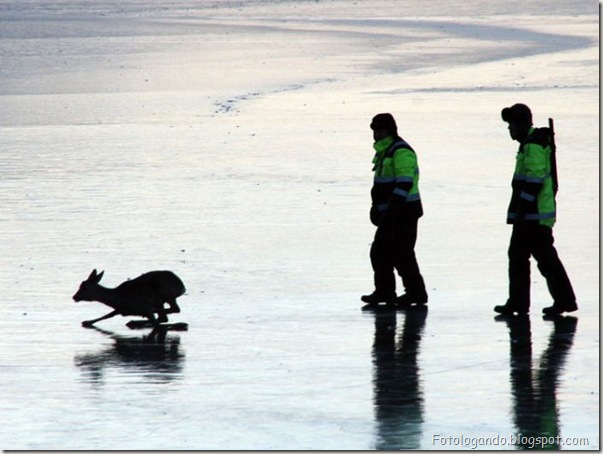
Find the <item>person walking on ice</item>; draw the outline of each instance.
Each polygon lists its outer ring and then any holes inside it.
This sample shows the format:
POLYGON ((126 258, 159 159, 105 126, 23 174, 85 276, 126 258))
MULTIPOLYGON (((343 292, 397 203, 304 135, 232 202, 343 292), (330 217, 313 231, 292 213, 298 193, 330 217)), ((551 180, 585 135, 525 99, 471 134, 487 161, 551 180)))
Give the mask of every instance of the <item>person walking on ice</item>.
POLYGON ((370 257, 374 275, 375 291, 371 294, 360 297, 363 302, 373 305, 381 303, 394 304, 406 308, 417 305, 421 306, 427 304, 428 298, 423 278, 419 269, 414 250, 417 237, 418 219, 424 214, 419 191, 419 170, 416 153, 410 145, 399 136, 394 117, 388 113, 380 113, 373 118, 370 126, 373 132, 375 154, 373 160, 374 181, 371 192, 372 204, 370 212, 370 220, 377 228, 370 252, 370 257), (394 270, 400 275, 405 291, 399 298, 396 294, 396 282, 394 270))
POLYGON ((534 257, 541 273, 546 280, 549 291, 553 299, 553 305, 542 310, 544 314, 551 316, 578 310, 576 299, 571 283, 555 248, 552 228, 556 220, 556 209, 555 196, 557 185, 553 131, 549 128, 533 128, 531 109, 523 104, 516 104, 501 111, 502 121, 507 122, 511 138, 520 143, 512 183, 512 194, 506 222, 513 225, 508 254, 509 262, 509 297, 505 305, 494 306, 494 310, 498 313, 507 315, 528 313, 530 308, 530 256, 534 257))

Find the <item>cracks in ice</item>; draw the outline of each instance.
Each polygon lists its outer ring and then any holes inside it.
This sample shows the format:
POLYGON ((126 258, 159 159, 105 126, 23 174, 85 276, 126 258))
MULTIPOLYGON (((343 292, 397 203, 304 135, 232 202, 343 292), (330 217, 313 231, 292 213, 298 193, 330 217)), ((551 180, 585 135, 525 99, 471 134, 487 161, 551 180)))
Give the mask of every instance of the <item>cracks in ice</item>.
POLYGON ((515 83, 511 85, 491 86, 482 85, 471 87, 461 87, 445 86, 430 88, 406 88, 383 91, 384 90, 377 90, 366 92, 371 94, 392 95, 397 95, 411 93, 465 93, 488 92, 501 92, 505 93, 511 91, 542 91, 560 89, 570 89, 574 90, 589 89, 595 88, 595 85, 585 84, 563 85, 565 84, 545 85, 539 86, 519 83, 515 83))
POLYGON ((271 91, 263 92, 256 91, 232 97, 226 100, 217 100, 214 104, 216 108, 213 113, 217 115, 224 114, 239 113, 240 111, 239 105, 243 102, 248 100, 262 96, 267 96, 277 94, 302 90, 310 85, 315 85, 321 83, 331 83, 335 81, 335 79, 322 79, 306 84, 290 84, 271 91))
POLYGON ((225 101, 217 101, 213 104, 218 108, 213 112, 216 114, 223 114, 235 112, 239 113, 239 110, 235 110, 235 108, 238 104, 251 98, 257 97, 262 94, 259 92, 253 92, 234 97, 229 99, 225 101))

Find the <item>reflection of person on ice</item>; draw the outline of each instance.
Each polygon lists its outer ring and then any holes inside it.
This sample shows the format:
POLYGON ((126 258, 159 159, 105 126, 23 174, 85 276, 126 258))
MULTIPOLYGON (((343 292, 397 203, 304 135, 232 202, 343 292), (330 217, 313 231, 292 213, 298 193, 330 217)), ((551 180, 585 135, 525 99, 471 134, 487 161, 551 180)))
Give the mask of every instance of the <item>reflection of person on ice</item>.
POLYGON ((502 110, 502 119, 509 124, 510 137, 520 143, 512 185, 512 196, 508 212, 507 223, 512 224, 513 228, 508 252, 509 260, 509 298, 505 305, 495 306, 494 310, 500 314, 528 313, 530 306, 530 256, 534 257, 542 274, 546 278, 547 285, 554 302, 552 306, 544 308, 543 312, 548 315, 556 315, 577 310, 576 299, 571 283, 555 249, 552 228, 556 219, 555 191, 557 185, 553 138, 551 128, 533 128, 531 110, 525 104, 517 104, 502 110))
POLYGON ((372 199, 370 218, 377 229, 370 253, 374 276, 375 291, 371 294, 362 296, 361 300, 369 304, 388 303, 404 307, 426 304, 428 299, 424 282, 417 263, 414 250, 417 237, 418 218, 422 216, 423 212, 418 186, 419 172, 416 154, 409 144, 398 135, 396 121, 389 112, 375 115, 370 126, 373 131, 375 155, 373 160, 374 182, 371 193, 372 199), (406 293, 397 298, 394 269, 399 273, 406 293))

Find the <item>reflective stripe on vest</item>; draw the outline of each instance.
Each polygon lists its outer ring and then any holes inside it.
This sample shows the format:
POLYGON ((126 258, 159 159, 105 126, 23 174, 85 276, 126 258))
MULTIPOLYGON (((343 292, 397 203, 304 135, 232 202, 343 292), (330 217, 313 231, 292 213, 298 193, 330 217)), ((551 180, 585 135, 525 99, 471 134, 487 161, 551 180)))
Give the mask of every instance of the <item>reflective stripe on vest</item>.
MULTIPOLYGON (((554 218, 556 217, 556 212, 551 212, 549 213, 528 214, 524 215, 523 219, 528 220, 544 220, 554 218)), ((517 213, 512 212, 514 213, 508 213, 508 216, 507 216, 509 220, 513 220, 517 219, 517 213)))
POLYGON ((529 183, 543 183, 545 179, 551 176, 551 173, 547 173, 542 177, 527 177, 526 175, 520 174, 514 174, 513 179, 513 180, 518 181, 523 181, 529 183))

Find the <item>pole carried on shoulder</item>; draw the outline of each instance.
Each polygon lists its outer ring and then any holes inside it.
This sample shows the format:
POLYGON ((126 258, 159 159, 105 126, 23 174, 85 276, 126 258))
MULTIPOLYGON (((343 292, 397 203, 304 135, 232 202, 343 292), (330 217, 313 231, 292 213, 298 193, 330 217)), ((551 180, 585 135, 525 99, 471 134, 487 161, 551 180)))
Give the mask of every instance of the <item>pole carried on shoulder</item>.
POLYGON ((558 183, 557 167, 556 158, 556 150, 554 126, 553 119, 549 117, 548 121, 549 131, 549 140, 551 151, 551 173, 553 185, 553 189, 555 196, 557 193, 559 184, 558 183))

